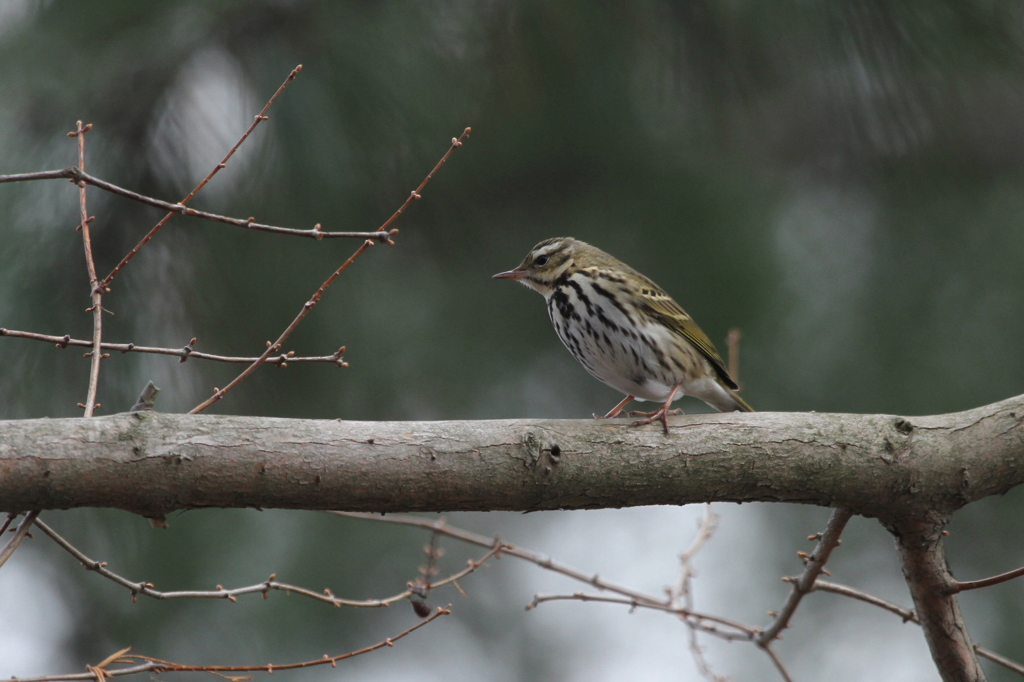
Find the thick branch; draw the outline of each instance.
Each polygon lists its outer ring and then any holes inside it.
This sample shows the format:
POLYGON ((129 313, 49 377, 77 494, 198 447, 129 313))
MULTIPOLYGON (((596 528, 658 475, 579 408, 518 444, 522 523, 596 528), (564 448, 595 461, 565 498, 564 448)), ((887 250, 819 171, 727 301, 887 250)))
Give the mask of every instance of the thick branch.
POLYGON ((134 413, 91 419, 44 419, 0 422, 0 511, 94 506, 119 508, 152 516, 193 507, 265 507, 375 511, 516 510, 612 507, 716 501, 784 501, 840 507, 888 521, 925 516, 930 510, 947 513, 971 501, 1008 490, 1024 480, 1024 395, 958 414, 908 418, 879 415, 772 413, 694 415, 674 417, 671 436, 655 428, 630 428, 625 420, 514 420, 443 422, 360 422, 134 413))
POLYGON ((941 538, 941 528, 945 520, 932 514, 916 520, 907 520, 894 529, 903 572, 915 605, 915 611, 928 643, 933 659, 944 682, 982 682, 985 677, 977 659, 976 653, 953 589, 955 582, 948 570, 941 538))

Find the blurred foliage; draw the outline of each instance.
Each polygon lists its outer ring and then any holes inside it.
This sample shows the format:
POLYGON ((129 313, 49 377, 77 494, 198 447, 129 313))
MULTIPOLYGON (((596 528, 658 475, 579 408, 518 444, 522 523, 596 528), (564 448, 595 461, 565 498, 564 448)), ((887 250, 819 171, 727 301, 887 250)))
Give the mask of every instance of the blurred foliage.
MULTIPOLYGON (((1019 2, 897 0, 893 2, 571 2, 438 0, 381 3, 296 0, 54 3, 8 0, 0 6, 0 174, 73 166, 75 145, 64 136, 78 118, 96 124, 87 141, 87 169, 106 180, 164 199, 177 200, 216 162, 295 64, 306 66, 249 143, 192 205, 285 226, 372 230, 393 211, 466 125, 475 132, 401 220, 397 247, 376 246, 338 281, 288 344, 300 354, 326 354, 345 343, 350 369, 306 365, 263 369, 213 409, 223 413, 351 419, 582 417, 614 405, 617 394, 593 381, 558 344, 537 295, 488 277, 515 264, 541 238, 567 234, 595 243, 657 280, 719 341, 731 325, 743 328, 743 394, 757 409, 929 413, 960 410, 1024 392, 1024 127, 1024 13, 1019 2)), ((178 217, 118 278, 106 300, 106 340, 179 347, 196 335, 200 351, 244 355, 259 353, 356 243, 286 239, 178 217)), ((263 580, 271 570, 346 594, 401 590, 417 562, 420 537, 291 513, 195 512, 179 516, 161 536, 113 511, 55 514, 55 523, 133 576, 176 585, 263 580), (275 561, 251 559, 272 545, 275 561)), ((88 289, 76 227, 77 193, 62 181, 0 186, 0 326, 88 338, 88 289)), ((338 615, 276 599, 225 610, 222 604, 146 604, 122 610, 115 589, 70 569, 67 587, 80 605, 77 653, 95 661, 131 639, 138 650, 210 654, 250 644, 237 630, 231 645, 193 636, 187 624, 200 613, 230 630, 254 620, 268 624, 261 651, 295 653, 295 641, 338 644, 337 632, 359 633, 380 614, 338 615)), ((85 393, 88 366, 77 351, 3 338, 0 418, 74 416, 85 393)), ((100 388, 101 414, 126 410, 149 378, 163 388, 157 408, 186 411, 235 375, 238 368, 131 355, 105 361, 100 388)), ((972 530, 956 566, 970 577, 1008 569, 1019 557, 1018 496, 976 505, 957 518, 972 530)), ((98 269, 106 273, 161 214, 89 189, 98 269)), ((1020 589, 986 614, 1000 652, 1024 659, 1020 589)), ((534 641, 516 676, 537 679, 561 675, 546 645, 534 641)), ((495 629, 493 611, 478 607, 475 635, 492 646, 519 621, 495 629)), ((816 510, 772 510, 782 539, 816 510)))

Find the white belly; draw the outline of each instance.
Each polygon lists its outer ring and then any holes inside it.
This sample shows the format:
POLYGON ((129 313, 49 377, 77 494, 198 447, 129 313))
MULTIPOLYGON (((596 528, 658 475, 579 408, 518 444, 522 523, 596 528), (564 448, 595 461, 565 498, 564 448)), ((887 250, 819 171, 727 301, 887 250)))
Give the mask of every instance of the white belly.
POLYGON ((646 323, 634 313, 628 314, 607 297, 596 291, 587 278, 576 278, 574 286, 561 289, 548 298, 548 312, 556 332, 563 343, 591 374, 608 385, 639 400, 665 401, 677 384, 683 385, 677 396, 682 397, 687 385, 712 371, 707 362, 684 341, 674 336, 671 331, 659 325, 646 323))

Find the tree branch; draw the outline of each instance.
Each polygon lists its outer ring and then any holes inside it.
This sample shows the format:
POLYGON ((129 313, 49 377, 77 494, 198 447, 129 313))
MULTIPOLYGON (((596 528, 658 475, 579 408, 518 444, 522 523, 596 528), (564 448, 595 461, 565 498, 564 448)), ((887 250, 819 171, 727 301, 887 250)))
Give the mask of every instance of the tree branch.
MULTIPOLYGON (((86 183, 79 181, 80 219, 79 229, 82 233, 85 257, 90 284, 92 305, 87 312, 91 311, 93 316, 93 334, 89 381, 86 400, 84 404, 84 417, 92 417, 97 406, 96 400, 101 362, 105 355, 101 352, 102 322, 102 288, 99 284, 92 251, 90 231, 90 224, 92 220, 88 215, 86 189, 86 183)), ((79 120, 74 131, 67 134, 77 139, 79 168, 84 172, 85 164, 85 134, 92 128, 92 124, 85 125, 79 120)))
MULTIPOLYGON (((274 93, 259 113, 255 115, 253 121, 223 158, 178 204, 185 206, 220 170, 226 167, 228 162, 259 124, 269 118, 266 114, 269 109, 284 90, 296 77, 303 68, 301 64, 293 69, 285 80, 274 93)), ((168 212, 142 239, 114 268, 98 285, 103 288, 108 287, 111 281, 135 256, 176 213, 168 212)))
POLYGON ((949 573, 941 539, 941 529, 947 519, 931 513, 918 518, 905 520, 893 529, 903 571, 915 605, 915 611, 928 643, 933 659, 944 682, 979 682, 985 679, 953 588, 955 581, 949 573))
MULTIPOLYGON (((890 602, 845 585, 819 580, 814 585, 813 591, 824 591, 849 597, 881 608, 901 617, 904 622, 911 622, 920 626, 920 621, 913 610, 903 608, 890 602)), ((1024 676, 1024 666, 974 643, 974 651, 980 656, 986 658, 1019 674, 1024 676)))
POLYGON ((0 511, 94 506, 120 508, 152 517, 178 509, 204 507, 266 507, 365 511, 522 510, 612 507, 716 501, 785 501, 847 508, 854 513, 890 521, 949 512, 973 500, 1003 492, 1024 481, 1024 395, 956 414, 908 419, 883 415, 772 413, 690 415, 673 418, 673 433, 629 426, 622 420, 505 420, 449 422, 362 422, 134 413, 93 419, 44 419, 0 422, 0 511))
MULTIPOLYGON (((133 343, 101 343, 101 350, 109 351, 146 353, 177 356, 182 363, 191 358, 203 359, 228 363, 253 363, 258 359, 254 357, 223 356, 193 350, 196 339, 194 337, 189 344, 180 348, 171 348, 140 346, 133 343)), ((268 359, 262 364, 273 364, 284 368, 290 363, 315 362, 329 362, 345 368, 349 365, 342 357, 346 349, 343 345, 333 354, 326 356, 295 356, 293 350, 268 359)), ((0 337, 6 336, 53 343, 59 348, 65 348, 69 346, 92 347, 93 341, 70 338, 70 335, 58 336, 0 328, 0 337)))
POLYGON ((0 551, 0 566, 3 566, 20 544, 22 540, 26 537, 34 522, 37 522, 39 511, 32 511, 25 515, 18 527, 14 530, 14 534, 3 547, 0 551))
POLYGON ((789 596, 775 620, 756 640, 759 646, 765 647, 778 637, 780 632, 788 626, 789 622, 804 596, 812 591, 815 582, 823 570, 831 553, 840 543, 840 537, 852 514, 848 509, 834 509, 814 551, 806 560, 806 569, 799 578, 789 580, 793 586, 789 596))
MULTIPOLYGON (((90 558, 43 522, 33 516, 36 526, 57 544, 81 563, 83 567, 129 590, 133 601, 140 595, 159 600, 180 599, 222 599, 235 602, 237 597, 252 594, 262 594, 265 600, 271 590, 278 590, 290 594, 298 594, 337 607, 381 608, 408 599, 416 594, 415 588, 410 587, 398 594, 383 598, 359 600, 338 598, 328 589, 318 592, 304 587, 277 581, 274 573, 267 580, 253 585, 226 589, 219 585, 216 590, 187 590, 165 591, 157 590, 153 584, 145 581, 133 581, 108 569, 107 564, 90 558)), ((434 589, 455 583, 474 572, 493 557, 499 556, 506 546, 496 543, 478 560, 469 559, 465 568, 447 577, 433 582, 429 588, 434 589)), ((28 523, 21 526, 32 525, 30 519, 28 523)))
POLYGON ((244 370, 223 388, 215 388, 213 395, 192 409, 189 414, 199 414, 220 400, 229 392, 254 372, 272 356, 280 352, 284 342, 317 304, 327 289, 346 269, 352 265, 364 251, 375 243, 371 240, 366 240, 355 252, 322 283, 318 289, 300 310, 298 314, 273 344, 268 343, 266 350, 244 370))
POLYGON ((987 578, 971 581, 955 581, 951 588, 956 593, 969 590, 984 588, 1014 579, 1018 577, 1024 576, 1024 566, 995 576, 987 578))
POLYGON ((230 217, 189 208, 181 203, 177 204, 139 194, 90 175, 75 167, 65 169, 10 175, 0 175, 0 183, 67 178, 73 182, 89 184, 105 191, 148 205, 165 210, 173 214, 180 214, 248 229, 292 236, 308 237, 318 240, 326 238, 349 238, 372 239, 381 242, 388 242, 393 233, 388 230, 379 230, 371 232, 322 231, 319 224, 308 230, 281 227, 258 223, 252 218, 245 219, 230 217))
POLYGON ((441 616, 451 614, 450 608, 437 607, 431 615, 398 634, 373 645, 355 651, 333 656, 325 655, 321 658, 297 663, 231 666, 217 665, 186 665, 145 656, 128 654, 129 649, 123 649, 96 666, 87 666, 90 672, 23 678, 11 677, 11 682, 56 682, 66 680, 94 680, 102 682, 107 678, 137 674, 146 672, 157 674, 168 672, 210 672, 226 679, 238 682, 252 678, 230 677, 222 673, 231 672, 265 672, 269 675, 276 671, 306 668, 324 665, 335 667, 338 662, 387 647, 392 647, 394 643, 437 619, 441 616), (108 665, 120 663, 128 663, 139 660, 139 663, 121 668, 109 669, 108 665))

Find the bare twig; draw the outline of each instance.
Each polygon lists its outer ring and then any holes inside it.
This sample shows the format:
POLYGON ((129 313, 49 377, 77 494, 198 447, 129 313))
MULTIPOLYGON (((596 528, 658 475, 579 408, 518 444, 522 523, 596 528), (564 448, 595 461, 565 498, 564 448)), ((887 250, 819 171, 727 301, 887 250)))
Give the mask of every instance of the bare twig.
MULTIPOLYGON (((415 581, 410 584, 410 590, 412 594, 411 601, 415 613, 421 617, 429 616, 430 608, 427 602, 428 595, 433 588, 433 580, 438 571, 437 562, 444 554, 444 550, 438 547, 439 533, 433 532, 430 537, 430 542, 423 548, 427 561, 425 565, 420 566, 418 575, 415 581)), ((456 587, 462 592, 461 587, 455 582, 456 587)))
POLYGON ((66 169, 0 176, 0 183, 65 178, 77 183, 84 183, 143 204, 163 209, 169 212, 254 230, 286 235, 312 238, 318 240, 329 238, 350 238, 373 239, 379 242, 387 242, 394 233, 390 231, 358 232, 344 231, 323 231, 318 224, 308 230, 281 227, 259 223, 251 218, 242 219, 206 212, 139 194, 90 175, 77 168, 72 167, 66 169))
POLYGON ((906 609, 874 596, 847 586, 818 579, 814 585, 811 591, 825 591, 845 596, 877 606, 899 616, 906 622, 921 624, 916 614, 912 609, 906 609))
POLYGON ((779 673, 786 682, 793 682, 792 678, 778 656, 769 644, 762 647, 773 663, 779 673))
POLYGON ((468 126, 458 138, 452 138, 451 145, 448 150, 416 188, 410 194, 403 203, 378 229, 379 232, 387 231, 392 223, 402 214, 413 200, 422 198, 421 193, 437 171, 441 168, 456 149, 462 146, 464 140, 468 138, 471 133, 471 128, 468 126))
MULTIPOLYGON (((246 130, 225 156, 189 194, 178 203, 183 207, 223 168, 242 144, 261 122, 268 119, 266 113, 277 98, 302 69, 301 63, 292 70, 288 76, 271 97, 246 130)), ((176 211, 170 211, 154 226, 132 250, 128 253, 100 283, 101 287, 106 288, 117 275, 148 241, 175 215, 176 211)), ((84 166, 79 166, 84 172, 84 166)))
MULTIPOLYGON (((914 610, 904 608, 882 599, 845 585, 819 580, 813 586, 813 591, 824 591, 849 597, 881 608, 902 618, 904 622, 911 622, 920 626, 920 622, 914 610)), ((974 651, 980 656, 986 658, 1019 674, 1024 676, 1024 666, 981 646, 973 644, 974 651)))
POLYGON ((71 168, 27 173, 0 175, 0 183, 10 183, 28 181, 59 179, 68 179, 74 182, 85 178, 78 178, 80 172, 76 167, 71 168))
MULTIPOLYGON (((198 590, 164 591, 157 590, 152 583, 132 581, 108 569, 106 562, 100 562, 90 558, 42 521, 36 520, 36 525, 62 548, 74 557, 88 570, 93 571, 130 591, 133 601, 140 595, 159 600, 178 599, 223 599, 234 602, 240 596, 251 594, 262 594, 266 599, 270 590, 275 590, 297 594, 338 607, 352 607, 373 608, 386 607, 416 595, 416 591, 413 586, 398 594, 383 599, 353 600, 336 597, 328 588, 321 593, 299 586, 278 582, 275 575, 271 575, 267 580, 250 586, 228 589, 218 586, 216 590, 198 590)), ((505 549, 504 545, 494 544, 487 553, 476 560, 468 560, 465 568, 439 581, 433 582, 430 587, 434 589, 455 583, 478 569, 492 558, 501 554, 505 549)))
POLYGON ((680 562, 680 572, 675 586, 670 592, 671 604, 680 605, 687 608, 692 606, 692 595, 690 591, 690 584, 692 579, 696 574, 692 567, 692 560, 703 548, 710 539, 717 528, 718 516, 713 512, 711 504, 706 504, 700 522, 697 534, 688 549, 679 556, 680 562))
MULTIPOLYGON (((322 283, 320 287, 305 304, 297 316, 273 344, 268 345, 267 350, 223 389, 216 389, 212 396, 191 410, 189 414, 201 413, 216 402, 251 374, 272 355, 279 351, 283 343, 315 306, 331 283, 343 272, 368 248, 375 243, 368 238, 337 270, 322 283)), ((420 198, 423 189, 456 149, 462 146, 464 140, 472 130, 467 127, 460 137, 452 139, 451 146, 433 168, 399 208, 377 231, 391 234, 389 227, 404 211, 414 198, 420 198)))
POLYGON ((526 610, 531 610, 543 603, 557 601, 599 602, 629 606, 631 610, 641 608, 671 613, 684 619, 690 625, 726 640, 735 641, 751 641, 757 633, 757 629, 711 614, 706 614, 667 604, 635 599, 597 595, 577 592, 571 594, 535 595, 531 603, 526 606, 526 610), (719 630, 719 626, 729 627, 732 631, 719 630))
POLYGON ((1024 575, 1024 566, 989 578, 972 581, 960 581, 954 582, 950 589, 955 593, 970 590, 988 587, 994 585, 1011 580, 1024 575))
MULTIPOLYGON (((541 567, 595 587, 597 589, 619 594, 641 602, 669 606, 666 600, 605 580, 594 574, 585 573, 554 560, 541 554, 506 543, 503 555, 513 556, 533 563, 541 567)), ((372 513, 329 511, 328 513, 339 516, 392 524, 416 527, 434 531, 461 541, 483 547, 490 547, 499 540, 447 525, 443 519, 433 520, 404 515, 390 515, 384 516, 372 513)))
POLYGON ((23 518, 21 522, 15 530, 13 535, 0 551, 0 566, 4 565, 28 533, 33 523, 40 523, 37 518, 40 511, 31 511, 23 518))
MULTIPOLYGON (((731 620, 708 614, 698 614, 675 608, 668 600, 604 580, 595 574, 589 574, 570 567, 538 553, 504 542, 502 555, 512 556, 535 564, 545 569, 589 585, 597 589, 621 595, 628 599, 616 600, 608 598, 588 597, 589 601, 604 601, 671 612, 681 616, 692 615, 697 618, 716 622, 739 631, 749 631, 753 634, 744 638, 749 639, 760 631, 731 620)), ((381 515, 369 513, 330 511, 332 515, 421 528, 482 547, 490 547, 499 540, 450 526, 443 519, 433 520, 403 515, 381 515)), ((551 597, 537 602, 552 601, 551 597)), ((562 600, 567 597, 555 597, 562 600)))
POLYGON ((1020 675, 1024 676, 1024 665, 1002 656, 975 644, 974 649, 978 655, 1005 667, 1010 670, 1020 675))
POLYGON ((726 341, 728 352, 728 367, 729 373, 733 380, 738 384, 740 383, 739 377, 740 357, 740 349, 742 337, 742 331, 738 328, 730 328, 726 337, 726 341))
POLYGON ((100 665, 88 667, 90 672, 27 678, 9 678, 14 682, 55 682, 65 680, 94 680, 104 682, 104 678, 122 676, 147 672, 157 674, 168 672, 206 672, 218 674, 233 672, 264 672, 271 674, 276 671, 313 667, 323 665, 336 666, 337 662, 387 647, 393 646, 397 641, 432 622, 441 616, 450 614, 450 608, 438 607, 431 616, 417 623, 399 634, 367 647, 354 651, 334 656, 325 655, 321 658, 297 663, 283 664, 267 664, 255 666, 216 666, 186 665, 139 655, 127 654, 127 650, 123 650, 110 657, 100 665), (142 662, 125 668, 113 669, 106 668, 109 664, 129 662, 134 660, 142 662))
MULTIPOLYGON (((251 363, 256 361, 257 357, 240 357, 216 355, 193 350, 195 338, 193 342, 181 348, 169 348, 140 346, 133 343, 101 343, 101 350, 108 351, 148 353, 175 356, 183 361, 193 358, 230 363, 251 363)), ((345 368, 349 364, 342 358, 346 348, 343 346, 334 353, 326 356, 295 356, 293 351, 268 358, 264 363, 285 367, 290 363, 315 362, 329 362, 345 368)), ((0 336, 7 336, 53 343, 60 349, 69 346, 92 347, 92 341, 73 339, 69 335, 61 336, 48 335, 0 328, 0 336)))
POLYGON ((765 649, 787 625, 803 597, 811 591, 815 581, 822 571, 832 551, 840 542, 840 535, 853 514, 845 509, 834 509, 814 551, 805 561, 806 565, 804 572, 799 578, 792 580, 793 589, 773 623, 761 633, 757 640, 758 645, 765 649))
MULTIPOLYGON (((718 517, 712 510, 711 504, 706 504, 700 522, 697 534, 689 547, 680 557, 680 570, 676 585, 669 591, 670 601, 674 606, 692 611, 694 607, 693 593, 691 587, 692 580, 696 573, 692 565, 693 560, 711 538, 717 527, 718 517)), ((685 620, 689 630, 689 647, 699 673, 710 682, 724 682, 725 677, 715 673, 710 663, 704 655, 704 651, 699 641, 698 632, 699 628, 690 620, 685 620)), ((755 632, 751 630, 747 635, 752 636, 755 632)))
POLYGON ((222 398, 263 364, 273 355, 279 352, 284 342, 294 330, 316 305, 329 286, 368 248, 375 243, 367 239, 334 273, 325 280, 314 294, 303 306, 298 314, 273 344, 268 344, 266 351, 255 360, 223 389, 217 388, 212 396, 191 410, 188 414, 197 414, 202 412, 222 398))
MULTIPOLYGON (((90 219, 88 215, 86 196, 86 183, 79 181, 80 227, 82 234, 87 268, 91 290, 92 306, 89 310, 93 313, 93 332, 90 374, 86 401, 84 407, 84 417, 92 417, 95 409, 100 367, 103 356, 101 348, 102 326, 102 288, 99 284, 92 252, 90 232, 90 219)), ((77 121, 76 130, 67 135, 77 138, 78 148, 78 166, 84 173, 85 165, 85 134, 92 128, 92 124, 83 125, 81 121, 77 121)))

